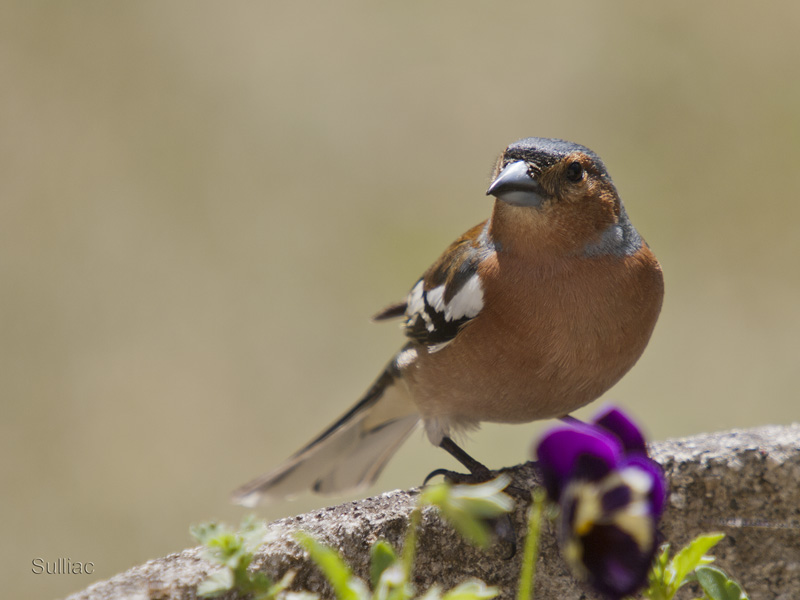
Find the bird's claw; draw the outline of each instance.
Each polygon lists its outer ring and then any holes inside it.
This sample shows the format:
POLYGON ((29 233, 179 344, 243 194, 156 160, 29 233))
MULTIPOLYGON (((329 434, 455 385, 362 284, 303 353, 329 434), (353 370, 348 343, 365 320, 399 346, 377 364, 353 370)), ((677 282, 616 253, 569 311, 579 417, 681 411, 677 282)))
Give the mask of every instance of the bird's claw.
POLYGON ((492 472, 488 470, 471 473, 463 473, 446 469, 440 468, 433 471, 426 476, 423 482, 423 486, 427 485, 430 480, 438 476, 443 476, 446 482, 453 484, 477 484, 484 483, 492 478, 492 472))

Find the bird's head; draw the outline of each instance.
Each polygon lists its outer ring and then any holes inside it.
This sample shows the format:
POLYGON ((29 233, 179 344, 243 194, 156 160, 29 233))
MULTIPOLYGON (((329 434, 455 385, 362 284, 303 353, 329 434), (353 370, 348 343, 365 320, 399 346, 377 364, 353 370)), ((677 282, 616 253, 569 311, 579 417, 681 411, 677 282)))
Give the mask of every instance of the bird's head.
POLYGON ((609 228, 624 226, 627 221, 620 198, 602 160, 590 149, 568 141, 546 138, 526 138, 509 145, 498 160, 488 194, 497 197, 493 219, 493 228, 498 237, 511 241, 519 236, 542 247, 546 246, 567 252, 578 251, 600 242, 602 237, 609 228))

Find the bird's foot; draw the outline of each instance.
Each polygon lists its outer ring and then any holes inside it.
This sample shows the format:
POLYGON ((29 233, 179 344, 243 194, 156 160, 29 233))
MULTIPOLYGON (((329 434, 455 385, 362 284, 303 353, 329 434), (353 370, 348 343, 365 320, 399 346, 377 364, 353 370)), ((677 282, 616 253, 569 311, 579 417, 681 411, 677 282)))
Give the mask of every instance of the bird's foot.
MULTIPOLYGON (((461 473, 446 469, 437 469, 433 471, 425 478, 423 485, 425 485, 433 478, 440 475, 444 477, 446 481, 456 484, 479 484, 490 480, 497 475, 467 453, 450 438, 445 436, 440 443, 440 447, 449 453, 468 469, 470 473, 461 473)), ((509 485, 504 491, 513 497, 526 502, 530 502, 532 497, 529 490, 515 486, 509 485)))
POLYGON ((492 479, 493 473, 487 469, 478 472, 470 473, 463 473, 441 468, 435 470, 428 474, 424 480, 423 485, 427 485, 430 480, 438 476, 444 477, 445 481, 452 484, 477 484, 484 483, 492 479))

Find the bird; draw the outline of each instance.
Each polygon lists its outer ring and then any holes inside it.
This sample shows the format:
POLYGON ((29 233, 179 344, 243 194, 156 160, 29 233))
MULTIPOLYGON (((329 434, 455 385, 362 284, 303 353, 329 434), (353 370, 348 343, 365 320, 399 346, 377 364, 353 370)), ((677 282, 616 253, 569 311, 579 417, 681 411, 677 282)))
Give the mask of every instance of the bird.
POLYGON ((305 492, 334 495, 358 491, 373 483, 394 453, 421 423, 431 443, 449 452, 473 474, 489 470, 466 453, 452 438, 478 428, 481 422, 522 423, 551 418, 567 418, 570 413, 600 397, 634 366, 649 342, 661 309, 664 291, 662 269, 653 252, 631 222, 610 175, 600 157, 587 147, 560 139, 530 137, 511 143, 497 159, 487 194, 494 197, 491 216, 456 239, 411 288, 406 298, 374 315, 376 321, 399 319, 407 340, 365 394, 349 411, 280 466, 235 490, 231 500, 245 506, 291 498, 305 492))

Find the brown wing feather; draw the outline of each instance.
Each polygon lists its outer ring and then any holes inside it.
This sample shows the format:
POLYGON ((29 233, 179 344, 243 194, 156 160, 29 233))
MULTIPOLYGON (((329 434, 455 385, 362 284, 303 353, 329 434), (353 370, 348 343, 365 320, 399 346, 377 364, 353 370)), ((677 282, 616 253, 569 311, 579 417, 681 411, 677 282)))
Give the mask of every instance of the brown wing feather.
POLYGON ((407 302, 405 301, 399 303, 393 304, 386 307, 371 317, 373 321, 380 321, 403 317, 407 307, 407 302))

